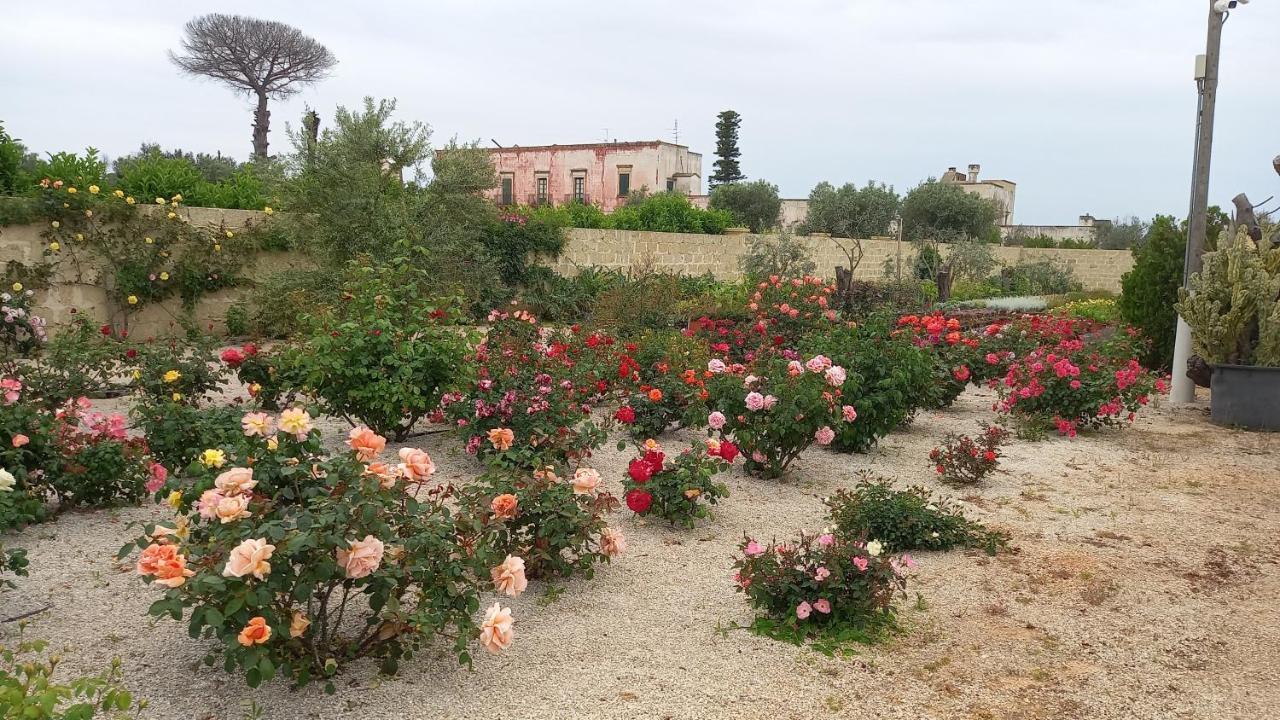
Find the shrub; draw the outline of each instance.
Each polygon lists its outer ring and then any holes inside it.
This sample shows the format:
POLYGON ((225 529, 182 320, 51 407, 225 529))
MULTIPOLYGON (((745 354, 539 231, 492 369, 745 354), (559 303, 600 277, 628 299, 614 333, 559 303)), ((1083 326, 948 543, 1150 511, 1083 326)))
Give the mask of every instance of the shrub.
POLYGON ((915 344, 910 336, 890 333, 891 324, 880 318, 873 318, 856 328, 843 328, 811 335, 802 343, 801 352, 807 355, 824 354, 845 367, 856 381, 845 393, 845 401, 856 409, 856 421, 843 423, 838 429, 832 447, 843 452, 866 452, 881 438, 910 421, 917 409, 924 404, 933 384, 934 360, 931 353, 915 344))
POLYGON ((992 555, 1007 542, 1007 535, 986 529, 982 524, 966 519, 959 509, 944 499, 936 499, 924 487, 911 487, 904 491, 894 489, 889 481, 866 474, 852 490, 841 490, 825 500, 836 538, 875 538, 882 543, 886 552, 949 550, 955 547, 981 548, 992 555))
POLYGON ((757 235, 749 238, 746 251, 739 261, 740 270, 748 280, 759 281, 772 277, 794 277, 809 276, 816 272, 817 267, 809 247, 796 239, 787 231, 776 235, 757 235))
POLYGON ((636 204, 629 204, 615 210, 608 218, 608 226, 614 229, 707 234, 722 234, 733 222, 731 215, 725 210, 703 210, 692 205, 687 196, 677 192, 655 193, 636 204))
MULTIPOLYGON (((29 563, 25 549, 19 548, 6 548, 0 543, 0 574, 9 573, 19 577, 26 577, 29 563)), ((15 587, 11 580, 0 578, 0 588, 7 587, 15 587)))
POLYGON ((1116 300, 1109 298, 1094 298, 1085 300, 1078 300, 1066 303, 1058 307, 1055 311, 1073 318, 1083 319, 1102 324, 1112 324, 1121 319, 1116 300))
POLYGON ((604 431, 589 418, 593 405, 610 387, 610 381, 619 375, 619 366, 611 360, 614 339, 594 332, 584 337, 576 332, 543 335, 535 318, 521 309, 511 313, 494 311, 490 316, 491 327, 485 339, 466 360, 475 366, 476 376, 463 392, 446 394, 441 401, 443 416, 455 425, 468 453, 485 458, 496 457, 502 467, 535 470, 548 465, 561 466, 582 460, 604 440, 604 431))
POLYGON ((257 283, 250 295, 249 306, 249 329, 251 334, 262 337, 284 338, 304 330, 303 316, 318 314, 340 302, 341 285, 335 282, 333 270, 324 269, 311 270, 292 270, 275 273, 257 283))
MULTIPOLYGON (((217 640, 205 662, 212 664, 219 654, 228 673, 239 668, 253 687, 279 674, 300 685, 321 677, 332 692, 332 678, 344 665, 366 656, 380 661, 380 670, 389 674, 424 645, 440 636, 449 637, 460 663, 470 663, 469 644, 477 637, 494 653, 510 644, 509 611, 491 607, 482 632, 473 618, 480 605, 478 577, 490 575, 485 552, 463 534, 451 506, 452 487, 429 483, 435 467, 427 453, 407 448, 400 451, 401 464, 393 467, 377 459, 386 440, 361 427, 350 435, 351 452, 328 456, 308 414, 292 409, 277 417, 253 413, 244 417, 245 433, 232 445, 208 450, 202 472, 188 485, 168 484, 169 502, 177 514, 172 527, 148 524, 145 534, 121 549, 122 558, 141 547, 137 573, 164 590, 148 613, 180 620, 188 613, 191 636, 217 640)), ((512 595, 524 587, 509 576, 512 595)))
POLYGON ((894 558, 885 552, 880 541, 841 537, 828 533, 813 535, 801 533, 795 541, 763 544, 747 536, 739 545, 740 556, 734 560, 736 590, 745 594, 751 605, 761 613, 751 627, 757 633, 799 644, 806 639, 816 639, 821 643, 874 640, 892 625, 894 616, 893 600, 895 596, 905 597, 905 571, 915 565, 909 556, 894 558))
POLYGON ((483 543, 499 556, 512 555, 523 559, 525 571, 532 578, 566 578, 576 573, 591 578, 597 563, 610 561, 625 549, 625 541, 620 531, 609 528, 604 517, 617 508, 618 502, 610 493, 599 489, 599 474, 592 468, 578 467, 570 478, 563 466, 549 465, 534 471, 505 468, 494 462, 486 473, 461 491, 460 503, 474 523, 483 543))
POLYGON ((972 376, 972 369, 978 358, 979 341, 963 333, 960 321, 954 317, 948 317, 939 311, 928 315, 909 315, 899 318, 896 333, 912 338, 917 345, 931 353, 934 362, 933 381, 930 387, 927 406, 937 408, 949 407, 967 386, 972 376))
POLYGON ((844 317, 858 321, 862 321, 876 315, 883 314, 898 316, 909 313, 918 313, 927 304, 928 299, 921 284, 907 277, 901 282, 887 280, 882 282, 855 280, 851 282, 849 289, 842 299, 844 317))
POLYGON ((48 513, 44 503, 44 483, 47 468, 51 468, 58 457, 53 413, 41 407, 38 399, 29 395, 18 377, 11 375, 0 380, 0 388, 3 392, 3 403, 0 407, 0 437, 7 438, 6 442, 0 443, 0 533, 44 520, 48 513))
POLYGON ((629 412, 619 412, 617 417, 625 417, 628 431, 637 439, 656 437, 675 424, 687 427, 700 427, 705 422, 708 393, 701 368, 705 368, 709 357, 705 344, 676 331, 647 331, 634 343, 629 343, 625 348, 634 351, 621 359, 631 371, 629 379, 634 381, 634 387, 628 391, 623 404, 629 412))
POLYGON ((145 436, 149 450, 158 462, 180 473, 197 458, 203 449, 220 447, 234 441, 242 432, 240 421, 244 410, 233 406, 199 407, 184 403, 160 399, 135 403, 130 410, 130 417, 145 436))
POLYGON ((803 234, 826 232, 836 237, 851 238, 867 238, 887 235, 900 206, 900 198, 891 186, 869 181, 861 190, 850 182, 838 188, 825 181, 818 184, 810 193, 806 218, 798 230, 803 234))
POLYGON ((550 259, 558 257, 566 242, 562 225, 536 216, 531 216, 517 212, 504 215, 494 221, 484 236, 484 244, 489 254, 495 260, 502 282, 513 289, 527 285, 531 261, 539 257, 550 259))
POLYGON ((1018 264, 1005 269, 1001 274, 1001 284, 1006 294, 1023 295, 1048 295, 1061 294, 1080 290, 1082 286, 1074 274, 1074 270, 1070 264, 1060 259, 1050 259, 1018 264))
POLYGON ((848 373, 824 356, 815 356, 805 363, 780 358, 758 363, 751 368, 755 374, 747 375, 747 368, 739 366, 726 369, 722 361, 711 360, 713 379, 708 383, 714 412, 707 420, 711 428, 732 439, 744 452, 748 473, 771 478, 781 477, 793 461, 814 442, 824 445, 831 444, 842 424, 855 421, 856 413, 852 406, 842 404, 842 390, 848 373))
POLYGON ((99 394, 114 389, 116 378, 124 374, 125 366, 137 350, 130 351, 124 341, 123 333, 117 333, 109 324, 94 328, 87 320, 79 319, 60 328, 59 333, 47 342, 34 362, 27 363, 23 371, 23 378, 29 389, 48 408, 55 407, 75 398, 99 394))
POLYGON ((1117 305, 1120 316, 1125 322, 1140 329, 1152 342, 1151 352, 1142 359, 1146 366, 1158 369, 1168 368, 1172 365, 1173 346, 1177 317, 1174 306, 1178 298, 1178 288, 1182 287, 1186 244, 1186 235, 1170 216, 1157 216, 1151 226, 1145 243, 1133 246, 1134 267, 1121 278, 1122 293, 1117 305))
POLYGON ((106 507, 122 504, 136 504, 145 496, 149 483, 167 474, 167 470, 154 464, 145 439, 127 437, 124 416, 117 414, 81 413, 88 403, 70 403, 62 409, 55 423, 57 456, 49 459, 42 482, 58 500, 60 509, 106 507))
POLYGON ((255 343, 247 343, 239 348, 228 348, 220 354, 221 360, 236 373, 239 380, 245 387, 252 398, 266 410, 276 412, 292 404, 297 395, 303 388, 304 379, 300 375, 300 360, 306 349, 286 343, 262 350, 255 343))
POLYGON ((935 447, 929 454, 929 459, 944 481, 953 484, 972 484, 980 482, 983 478, 998 467, 1000 454, 1000 447, 1008 435, 1008 431, 999 426, 985 426, 983 432, 976 440, 968 435, 948 433, 940 447, 935 447))
POLYGON ((39 350, 46 341, 45 320, 31 312, 31 308, 34 291, 25 287, 21 282, 13 281, 0 294, 0 315, 3 315, 5 322, 0 324, 0 358, 6 359, 29 356, 39 350))
POLYGON ((807 276, 788 278, 772 276, 758 283, 756 292, 751 295, 748 307, 755 314, 757 321, 752 331, 767 336, 768 346, 777 348, 790 347, 810 332, 830 329, 838 315, 829 301, 836 288, 817 277, 807 276))
POLYGON ((709 205, 711 209, 728 211, 735 223, 747 227, 754 233, 763 233, 777 224, 782 204, 778 194, 778 187, 764 180, 759 180, 752 182, 729 183, 718 185, 710 192, 709 205))
POLYGON ((393 268, 361 268, 357 280, 345 286, 344 301, 331 311, 313 318, 310 332, 290 362, 293 374, 314 394, 324 412, 401 440, 407 436, 419 419, 437 408, 442 394, 459 376, 467 346, 465 333, 444 324, 455 315, 455 301, 421 295, 414 270, 402 273, 393 268))
POLYGON ((954 279, 977 282, 985 280, 1000 264, 991 243, 969 240, 952 243, 949 247, 946 264, 951 267, 954 279))
POLYGON ((114 658, 108 668, 100 673, 67 678, 59 670, 60 656, 45 653, 49 643, 42 640, 24 640, 20 632, 13 645, 0 645, 0 709, 6 718, 29 720, 90 720, 94 718, 139 718, 147 706, 147 701, 136 698, 123 684, 120 658, 114 658))
POLYGON ((730 466, 739 453, 733 442, 711 440, 705 446, 696 444, 668 462, 660 445, 650 439, 641 448, 640 454, 629 462, 627 474, 623 481, 624 500, 629 508, 638 515, 654 514, 672 523, 692 529, 698 520, 711 517, 710 507, 729 494, 727 486, 714 480, 715 476, 730 466))
POLYGON ((1133 420, 1137 411, 1149 402, 1151 394, 1165 391, 1164 381, 1143 368, 1135 358, 1122 359, 1104 354, 1105 346, 1090 346, 1079 340, 1065 340, 1055 345, 1040 347, 1011 363, 1005 377, 998 387, 1000 394, 999 410, 1025 423, 1048 429, 1056 429, 1061 434, 1074 437, 1079 429, 1093 428, 1121 423, 1126 411, 1129 422, 1133 420))
POLYGON ((132 384, 142 403, 149 404, 172 402, 196 406, 226 383, 225 370, 216 360, 215 347, 208 338, 198 337, 192 340, 171 339, 150 341, 134 347, 132 384))

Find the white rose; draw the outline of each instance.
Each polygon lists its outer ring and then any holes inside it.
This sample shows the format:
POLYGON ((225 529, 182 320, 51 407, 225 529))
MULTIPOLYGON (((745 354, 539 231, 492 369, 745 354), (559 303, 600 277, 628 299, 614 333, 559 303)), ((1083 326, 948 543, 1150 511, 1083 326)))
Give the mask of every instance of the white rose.
POLYGON ((0 469, 0 492, 11 492, 16 484, 16 479, 10 472, 4 469, 0 469))
POLYGON ((882 543, 877 540, 873 540, 867 543, 866 548, 868 554, 873 557, 878 557, 881 553, 883 548, 882 543))

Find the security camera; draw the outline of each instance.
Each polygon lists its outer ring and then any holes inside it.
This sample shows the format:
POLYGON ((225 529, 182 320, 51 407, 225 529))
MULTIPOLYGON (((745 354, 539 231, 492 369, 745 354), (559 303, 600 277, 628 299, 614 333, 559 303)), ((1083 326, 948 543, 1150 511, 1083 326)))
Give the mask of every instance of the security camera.
POLYGON ((1219 13, 1224 13, 1232 9, 1234 9, 1241 4, 1247 4, 1250 0, 1217 0, 1214 4, 1214 10, 1219 13))

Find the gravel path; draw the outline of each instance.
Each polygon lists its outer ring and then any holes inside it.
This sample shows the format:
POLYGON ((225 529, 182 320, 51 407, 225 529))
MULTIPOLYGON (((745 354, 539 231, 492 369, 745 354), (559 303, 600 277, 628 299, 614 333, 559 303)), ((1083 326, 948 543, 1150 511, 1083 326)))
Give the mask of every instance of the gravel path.
MULTIPOLYGON (((29 550, 33 573, 0 598, 0 613, 52 603, 53 608, 33 619, 27 632, 69 649, 65 666, 93 670, 120 655, 130 687, 150 699, 149 718, 242 718, 251 699, 271 718, 555 718, 1073 718, 1265 718, 1280 715, 1280 573, 1274 539, 1280 529, 1280 435, 1241 433, 1209 426, 1203 410, 1149 410, 1132 429, 1070 440, 1012 443, 1001 472, 978 489, 955 491, 936 485, 925 454, 947 430, 973 431, 990 416, 991 392, 970 389, 950 411, 924 414, 867 456, 843 456, 815 448, 804 454, 787 483, 755 481, 735 471, 729 479, 732 494, 713 521, 690 532, 638 521, 625 510, 612 520, 628 534, 629 553, 590 581, 573 580, 553 600, 538 582, 512 604, 516 619, 516 645, 500 657, 477 651, 474 672, 459 668, 446 656, 419 656, 394 679, 380 678, 371 666, 357 666, 341 677, 335 697, 314 686, 295 692, 279 682, 251 691, 239 678, 199 665, 206 646, 185 636, 185 623, 147 618, 146 607, 158 596, 113 556, 133 532, 126 524, 163 515, 156 507, 69 515, 6 539, 29 550), (822 498, 868 467, 905 484, 922 483, 960 498, 970 515, 1012 532, 1017 552, 990 559, 977 553, 921 554, 902 617, 904 630, 896 639, 849 658, 834 658, 719 627, 750 621, 749 609, 730 581, 730 554, 743 532, 781 536, 822 526, 822 498)), ((445 478, 464 478, 475 469, 447 435, 423 439, 445 478)), ((617 492, 627 456, 607 444, 595 463, 617 492)), ((17 632, 10 624, 0 628, 0 641, 17 632)))

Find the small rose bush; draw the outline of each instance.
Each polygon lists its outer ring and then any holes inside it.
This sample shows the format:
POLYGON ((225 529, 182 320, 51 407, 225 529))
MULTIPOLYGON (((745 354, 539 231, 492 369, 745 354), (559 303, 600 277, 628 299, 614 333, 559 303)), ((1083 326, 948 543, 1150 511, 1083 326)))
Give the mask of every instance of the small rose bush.
POLYGON ((226 371, 218 361, 215 348, 209 340, 200 338, 193 340, 166 339, 147 341, 129 348, 126 352, 131 370, 132 384, 139 401, 148 403, 171 402, 195 406, 206 400, 208 395, 221 389, 226 383, 226 371))
POLYGON ((729 495, 727 486, 714 478, 729 467, 740 452, 732 442, 711 439, 702 445, 698 444, 669 459, 659 444, 651 440, 641 446, 639 455, 630 461, 623 482, 624 502, 632 512, 642 516, 654 515, 674 524, 692 528, 698 520, 711 517, 710 507, 729 495))
POLYGON ((747 536, 738 546, 739 556, 734 561, 736 588, 761 615, 751 627, 758 633, 799 643, 807 639, 828 638, 870 640, 892 625, 894 614, 893 599, 905 596, 906 572, 916 564, 909 555, 893 556, 879 540, 852 539, 831 533, 811 534, 801 533, 795 541, 763 543, 747 536))
POLYGON ((856 421, 856 408, 843 402, 842 389, 847 379, 847 370, 818 354, 804 362, 779 357, 753 364, 751 371, 739 365, 730 366, 714 358, 709 364, 712 413, 708 416, 708 425, 741 448, 748 472, 765 477, 781 477, 793 461, 812 444, 830 445, 843 424, 856 421))
POLYGON ((887 551, 895 552, 950 549, 957 546, 979 548, 992 555, 1007 542, 1007 536, 966 518, 958 508, 944 499, 934 497, 927 489, 918 486, 896 491, 889 481, 864 474, 863 479, 852 489, 839 491, 825 500, 832 529, 836 536, 844 538, 872 537, 880 541, 887 551))
POLYGON ((468 664, 473 640, 495 653, 511 645, 513 630, 510 612, 495 603, 478 624, 481 582, 499 581, 502 590, 513 595, 524 589, 519 558, 503 560, 499 571, 494 557, 480 550, 455 513, 452 487, 431 482, 435 467, 428 453, 405 447, 396 458, 382 459, 385 439, 364 426, 351 431, 348 452, 329 455, 307 412, 290 408, 277 416, 256 412, 245 414, 239 442, 200 453, 203 471, 186 484, 171 479, 156 493, 176 511, 173 521, 146 526, 144 534, 120 550, 122 558, 139 549, 136 572, 163 594, 150 608, 151 615, 187 619, 191 636, 214 640, 207 662, 219 660, 228 672, 241 670, 252 687, 279 674, 299 685, 333 677, 344 665, 363 657, 377 659, 383 672, 394 673, 401 662, 438 638, 448 639, 459 661, 468 664))
POLYGON ((599 472, 586 466, 571 471, 562 466, 546 466, 534 471, 504 467, 494 460, 486 473, 460 491, 460 503, 471 523, 471 533, 498 555, 513 555, 522 558, 527 576, 531 578, 563 578, 579 573, 590 579, 598 563, 611 561, 625 550, 625 541, 621 532, 608 526, 606 516, 618 508, 617 499, 602 489, 599 472))
POLYGON ((940 446, 932 449, 928 458, 944 482, 961 485, 978 483, 999 466, 1000 448, 1009 436, 1009 431, 999 425, 987 425, 977 439, 963 434, 949 433, 940 446))
POLYGON ((266 411, 277 412, 293 403, 303 388, 303 381, 298 372, 298 360, 302 352, 298 347, 286 343, 270 348, 262 348, 254 343, 247 343, 242 346, 225 348, 219 356, 223 363, 235 373, 250 395, 266 411))
POLYGON ((86 674, 68 678, 62 669, 60 654, 48 652, 48 641, 25 639, 21 631, 15 637, 0 644, 0 712, 6 720, 85 720, 100 718, 123 720, 140 718, 148 704, 145 699, 138 698, 124 686, 121 660, 114 657, 106 669, 96 674, 86 674))

